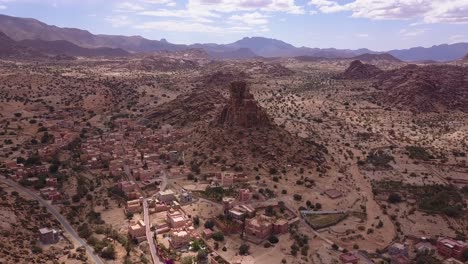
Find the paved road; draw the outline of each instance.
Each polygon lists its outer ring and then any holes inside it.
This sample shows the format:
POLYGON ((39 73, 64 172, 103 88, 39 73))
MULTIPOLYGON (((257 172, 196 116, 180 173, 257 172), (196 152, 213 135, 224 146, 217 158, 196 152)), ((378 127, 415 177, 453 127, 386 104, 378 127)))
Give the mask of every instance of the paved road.
POLYGON ((155 245, 153 237, 153 233, 150 228, 150 223, 149 210, 147 200, 145 197, 143 201, 144 216, 144 220, 146 231, 146 236, 148 241, 149 247, 153 261, 153 263, 157 264, 162 263, 157 255, 157 251, 155 245))
MULTIPOLYGON (((150 222, 148 203, 147 199, 146 194, 137 183, 137 187, 143 197, 143 207, 144 219, 146 235, 152 259, 154 264, 161 264, 164 262, 161 262, 158 256, 153 237, 153 233, 150 228, 151 227, 150 222)), ((126 174, 128 179, 134 181, 136 184, 136 181, 131 173, 130 169, 128 165, 124 165, 124 170, 126 174)), ((163 181, 164 183, 164 178, 167 178, 165 177, 164 176, 163 181)))
POLYGON ((45 206, 50 213, 53 214, 63 227, 81 246, 85 247, 87 253, 91 256, 95 263, 100 264, 104 264, 103 260, 99 256, 95 254, 93 249, 82 239, 79 236, 73 228, 66 219, 66 218, 61 215, 56 209, 53 205, 49 204, 49 203, 34 192, 28 189, 21 186, 13 181, 7 179, 3 176, 0 176, 0 180, 14 189, 23 191, 38 201, 44 206, 45 206))
POLYGON ((160 190, 163 191, 166 189, 167 185, 167 173, 163 168, 161 171, 162 177, 162 181, 160 185, 160 190))

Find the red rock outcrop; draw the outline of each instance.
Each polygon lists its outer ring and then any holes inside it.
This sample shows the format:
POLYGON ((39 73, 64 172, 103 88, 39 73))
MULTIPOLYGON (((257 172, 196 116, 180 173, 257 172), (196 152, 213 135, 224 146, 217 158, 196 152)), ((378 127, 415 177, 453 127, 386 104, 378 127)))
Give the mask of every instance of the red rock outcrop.
POLYGON ((374 86, 381 91, 377 98, 381 103, 399 108, 416 112, 434 112, 448 110, 458 110, 468 112, 468 68, 450 65, 433 65, 425 66, 409 65, 399 69, 388 71, 378 76, 377 81, 374 86))
POLYGON ((210 89, 202 89, 189 93, 180 95, 173 100, 163 104, 148 112, 145 116, 145 123, 157 123, 164 124, 164 123, 179 127, 189 126, 202 122, 215 119, 219 110, 226 102, 225 98, 217 91, 210 89))
POLYGON ((365 64, 363 63, 359 60, 354 60, 346 70, 340 77, 342 79, 356 80, 363 79, 369 79, 374 77, 382 73, 383 71, 377 67, 373 65, 369 64, 365 64))
POLYGON ((255 127, 265 127, 271 125, 270 119, 266 113, 257 103, 247 86, 246 82, 243 81, 231 82, 230 93, 230 97, 229 101, 220 114, 218 120, 218 124, 225 126, 250 128, 255 127))
POLYGON ((215 88, 223 87, 228 83, 230 83, 241 80, 245 80, 251 78, 249 75, 244 72, 224 71, 220 71, 220 70, 211 74, 201 77, 200 80, 204 86, 209 87, 217 87, 215 88))

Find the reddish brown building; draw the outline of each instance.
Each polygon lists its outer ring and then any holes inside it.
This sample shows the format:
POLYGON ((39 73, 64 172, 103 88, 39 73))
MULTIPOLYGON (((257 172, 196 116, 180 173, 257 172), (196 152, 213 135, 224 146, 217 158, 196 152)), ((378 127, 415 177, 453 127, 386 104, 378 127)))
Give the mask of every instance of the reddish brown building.
POLYGON ((463 254, 464 250, 468 249, 468 245, 464 242, 460 241, 458 241, 448 238, 440 238, 437 242, 437 252, 442 256, 446 258, 448 258, 452 257, 458 260, 463 260, 463 254))
POLYGON ((359 260, 358 257, 351 253, 345 253, 341 255, 340 256, 340 261, 343 263, 350 263, 357 264, 359 260))

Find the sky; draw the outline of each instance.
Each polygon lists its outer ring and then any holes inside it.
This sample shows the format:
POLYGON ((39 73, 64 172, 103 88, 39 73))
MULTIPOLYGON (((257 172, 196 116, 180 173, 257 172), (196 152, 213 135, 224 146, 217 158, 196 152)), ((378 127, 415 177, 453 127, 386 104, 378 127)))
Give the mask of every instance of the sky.
POLYGON ((297 46, 349 49, 368 48, 375 51, 384 51, 421 46, 426 47, 447 43, 468 42, 468 0, 284 0, 0 0, 0 13, 13 16, 34 18, 51 25, 84 29, 94 34, 138 35, 151 39, 166 39, 172 43, 190 44, 195 43, 231 43, 244 37, 258 36, 279 39, 297 46))

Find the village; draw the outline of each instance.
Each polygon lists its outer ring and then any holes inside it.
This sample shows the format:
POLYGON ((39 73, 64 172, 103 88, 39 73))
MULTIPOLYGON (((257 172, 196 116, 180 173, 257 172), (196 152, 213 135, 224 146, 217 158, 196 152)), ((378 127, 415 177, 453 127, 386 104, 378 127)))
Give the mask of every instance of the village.
MULTIPOLYGON (((134 121, 124 118, 112 120, 112 130, 80 139, 81 128, 70 122, 58 121, 49 127, 50 121, 43 126, 54 139, 53 143, 39 145, 26 154, 29 158, 5 163, 11 179, 24 186, 34 187, 42 197, 59 207, 67 205, 71 197, 61 188, 57 178, 53 177, 55 160, 60 152, 72 148, 79 153, 76 160, 82 169, 98 177, 112 179, 112 197, 123 204, 122 211, 125 218, 116 220, 127 225, 126 234, 133 243, 149 242, 150 251, 153 244, 158 261, 186 261, 190 259, 212 263, 256 263, 254 256, 268 250, 271 257, 281 257, 282 253, 273 255, 270 248, 285 247, 285 241, 295 240, 288 255, 295 256, 299 252, 306 257, 309 249, 298 241, 305 238, 295 235, 302 222, 310 228, 309 233, 337 224, 349 217, 366 219, 365 212, 342 210, 322 210, 319 204, 298 207, 284 196, 276 197, 269 188, 263 189, 258 179, 232 168, 219 167, 219 171, 201 172, 185 166, 184 153, 187 147, 183 140, 184 133, 167 126, 156 131, 134 121), (40 164, 37 160, 47 161, 40 164)), ((341 263, 374 263, 373 259, 388 260, 392 263, 402 264, 409 263, 415 256, 436 254, 447 263, 463 263, 464 253, 468 247, 467 243, 446 237, 407 237, 394 242, 378 252, 367 252, 356 247, 347 249, 332 241, 330 236, 317 233, 313 239, 322 239, 341 263)), ((38 238, 43 245, 59 242, 60 230, 43 227, 39 229, 38 238)), ((323 192, 331 200, 341 199, 344 194, 335 189, 328 189, 323 192)), ((283 264, 288 261, 283 257, 283 264)))
MULTIPOLYGON (((273 61, 228 61, 169 71, 149 71, 139 68, 128 71, 128 62, 138 66, 139 59, 133 58, 99 63, 85 60, 70 64, 46 64, 52 69, 25 64, 12 68, 10 63, 0 65, 7 73, 2 98, 5 106, 1 116, 0 180, 10 207, 0 214, 13 223, 18 221, 9 217, 23 205, 16 194, 38 201, 42 209, 34 211, 46 210, 51 223, 38 221, 38 226, 28 228, 28 237, 33 237, 34 251, 38 258, 48 255, 61 263, 298 263, 464 263, 467 254, 466 229, 466 155, 463 150, 466 139, 466 116, 459 112, 441 117, 436 113, 415 116, 369 102, 369 91, 374 91, 370 81, 339 80, 334 77, 347 69, 350 60, 304 61, 298 58, 273 61), (29 79, 32 89, 15 72, 36 72, 38 79, 29 79), (69 89, 60 95, 60 89, 69 89)), ((5 248, 13 248, 5 238, 5 248)), ((14 253, 19 260, 22 253, 14 253)))

